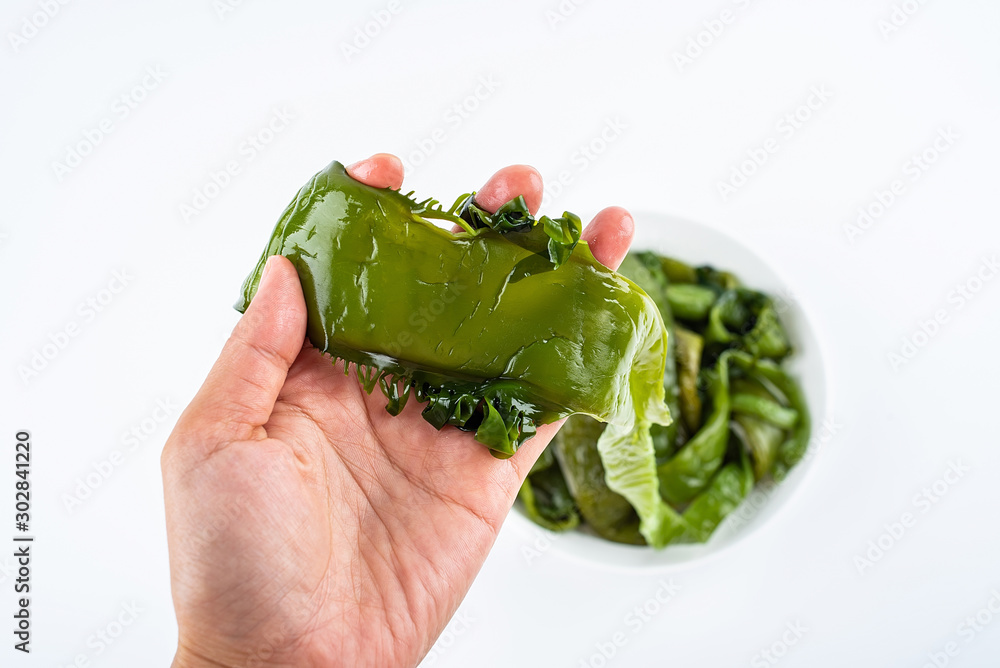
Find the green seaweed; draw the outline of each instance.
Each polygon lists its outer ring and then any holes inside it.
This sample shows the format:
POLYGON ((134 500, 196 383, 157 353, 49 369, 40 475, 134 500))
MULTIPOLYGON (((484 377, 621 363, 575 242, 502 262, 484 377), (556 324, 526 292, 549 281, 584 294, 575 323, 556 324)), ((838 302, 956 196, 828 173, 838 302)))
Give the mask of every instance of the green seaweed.
POLYGON ((782 478, 803 457, 812 427, 805 398, 797 383, 780 364, 792 351, 771 296, 741 286, 734 274, 707 266, 694 267, 678 260, 646 251, 629 254, 620 270, 647 292, 659 308, 668 334, 668 349, 675 367, 665 366, 665 395, 676 420, 669 443, 664 437, 668 428, 652 424, 647 440, 632 433, 635 443, 619 452, 603 452, 597 443, 609 427, 583 416, 572 416, 553 444, 567 487, 579 507, 581 523, 605 539, 626 543, 669 544, 706 541, 729 514, 735 510, 759 481, 782 478), (618 473, 628 471, 643 494, 629 497, 617 492, 623 483, 604 469, 609 459, 618 473), (644 514, 661 518, 653 540, 644 540, 635 503, 640 503, 644 514), (655 476, 664 505, 647 494, 653 478, 650 463, 655 453, 657 463, 655 476), (620 460, 626 455, 632 459, 624 464, 620 460))
POLYGON ((279 254, 288 257, 298 270, 308 310, 307 336, 313 345, 336 360, 355 365, 366 392, 381 387, 390 413, 397 414, 411 395, 424 404, 423 417, 438 429, 448 425, 471 432, 497 456, 510 456, 541 425, 578 412, 615 424, 621 432, 670 422, 661 382, 667 338, 657 306, 634 284, 597 261, 580 237, 580 219, 572 214, 535 220, 519 197, 490 215, 475 204, 472 196, 463 196, 447 211, 432 199, 419 202, 394 190, 373 188, 350 178, 342 164, 334 162, 310 179, 282 214, 255 269, 246 280, 236 308, 243 312, 254 296, 266 258, 279 254), (428 221, 436 218, 461 227, 454 234, 428 221))

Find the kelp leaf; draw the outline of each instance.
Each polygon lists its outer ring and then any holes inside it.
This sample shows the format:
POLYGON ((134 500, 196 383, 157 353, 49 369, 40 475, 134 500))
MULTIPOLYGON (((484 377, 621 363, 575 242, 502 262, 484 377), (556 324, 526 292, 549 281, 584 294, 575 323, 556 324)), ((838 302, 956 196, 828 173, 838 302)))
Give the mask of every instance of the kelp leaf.
POLYGON ((708 287, 695 284, 672 284, 667 289, 667 298, 672 311, 679 319, 699 322, 705 320, 718 296, 716 291, 708 287))
POLYGON ((382 391, 388 400, 386 407, 387 412, 391 415, 396 416, 402 411, 406 404, 413 386, 408 382, 404 381, 400 383, 394 376, 390 378, 388 374, 382 374, 379 379, 379 384, 382 391), (399 390, 399 384, 403 385, 403 391, 399 390))
POLYGON ((486 411, 481 424, 476 431, 476 439, 498 453, 503 453, 509 456, 513 454, 514 450, 511 443, 510 434, 510 426, 505 423, 501 413, 489 402, 485 402, 486 411))
POLYGON ((569 212, 564 212, 562 217, 553 219, 543 215, 539 221, 549 239, 547 246, 550 260, 556 269, 562 265, 569 257, 580 239, 582 231, 582 223, 579 217, 569 212))
POLYGON ((789 433, 786 439, 780 446, 772 473, 775 480, 781 481, 788 472, 804 455, 808 445, 811 432, 811 418, 805 396, 797 382, 776 363, 766 360, 755 359, 747 353, 732 353, 732 362, 749 374, 758 375, 774 385, 785 397, 790 408, 799 413, 796 425, 789 433))
POLYGON ((664 332, 656 307, 640 289, 596 260, 578 234, 579 220, 568 214, 548 225, 550 234, 531 217, 523 198, 515 198, 491 215, 475 205, 473 197, 445 211, 434 197, 419 201, 392 189, 370 187, 351 178, 342 164, 334 161, 305 184, 279 218, 269 241, 244 286, 235 308, 244 313, 255 295, 268 257, 287 256, 298 272, 308 313, 306 335, 316 349, 355 368, 359 383, 369 392, 378 384, 387 398, 387 411, 398 414, 409 392, 425 403, 423 417, 438 429, 449 425, 474 433, 500 457, 509 456, 537 427, 577 412, 620 424, 633 424, 637 411, 653 422, 668 422, 659 378, 663 374, 664 332), (463 232, 450 232, 428 221, 429 217, 461 225, 463 232), (631 382, 621 369, 642 368, 643 382, 631 382), (560 267, 554 268, 548 244, 552 241, 560 267))
POLYGON ((722 464, 727 445, 730 415, 728 368, 727 364, 728 352, 719 358, 711 381, 713 404, 712 413, 701 428, 678 452, 674 457, 659 466, 660 491, 665 499, 674 505, 687 502, 704 489, 722 464))
POLYGON ((721 522, 742 503, 753 487, 755 482, 748 458, 744 455, 739 462, 734 462, 726 465, 715 475, 707 489, 692 501, 682 515, 689 528, 687 532, 680 540, 703 542, 709 538, 721 522))
POLYGON ((703 338, 697 334, 681 327, 676 327, 676 355, 678 370, 678 379, 680 411, 685 425, 689 433, 696 433, 702 424, 702 401, 698 391, 698 380, 702 362, 703 338))
POLYGON ((798 412, 794 409, 782 406, 772 399, 763 397, 755 394, 741 392, 733 394, 731 398, 731 410, 737 414, 745 414, 768 422, 782 429, 791 429, 798 422, 798 412))
POLYGON ((605 470, 597 444, 606 425, 586 416, 577 415, 570 417, 556 435, 551 445, 545 452, 552 451, 583 519, 592 530, 603 538, 617 542, 633 544, 644 544, 644 540, 639 532, 639 521, 635 510, 626 499, 608 487, 605 470))
POLYGON ((654 451, 648 423, 637 422, 633 429, 627 429, 609 423, 598 441, 598 447, 605 470, 608 487, 628 500, 640 518, 640 532, 648 544, 656 548, 662 548, 687 530, 687 524, 679 514, 663 501, 660 495, 654 451))
POLYGON ((678 383, 676 326, 666 293, 669 287, 669 282, 656 255, 650 252, 634 253, 630 252, 619 267, 618 272, 631 280, 649 296, 658 307, 667 335, 666 360, 663 379, 665 399, 673 419, 669 425, 652 425, 651 430, 657 460, 665 459, 672 455, 682 438, 686 439, 686 434, 680 430, 682 422, 678 417, 681 413, 679 397, 680 391, 678 383))
POLYGON ((458 216, 465 221, 474 229, 488 228, 500 233, 523 231, 532 227, 536 221, 529 211, 523 196, 519 196, 503 204, 495 213, 491 214, 474 202, 474 192, 467 197, 458 216))
POLYGON ((698 274, 694 267, 680 260, 665 256, 656 256, 662 270, 671 284, 697 283, 698 279, 698 274))
POLYGON ((726 349, 745 350, 755 357, 780 358, 791 352, 790 344, 778 317, 772 300, 767 294, 743 288, 738 288, 724 291, 710 310, 706 332, 706 340, 711 344, 716 344, 726 349))
POLYGON ((785 438, 785 433, 781 428, 755 417, 744 414, 736 414, 733 419, 735 424, 734 428, 744 442, 753 462, 754 475, 756 480, 761 480, 771 471, 781 445, 785 438))
POLYGON ((577 511, 575 501, 557 464, 552 459, 552 464, 541 471, 530 474, 520 488, 518 497, 530 519, 546 529, 559 532, 574 528, 580 524, 580 516, 577 511))

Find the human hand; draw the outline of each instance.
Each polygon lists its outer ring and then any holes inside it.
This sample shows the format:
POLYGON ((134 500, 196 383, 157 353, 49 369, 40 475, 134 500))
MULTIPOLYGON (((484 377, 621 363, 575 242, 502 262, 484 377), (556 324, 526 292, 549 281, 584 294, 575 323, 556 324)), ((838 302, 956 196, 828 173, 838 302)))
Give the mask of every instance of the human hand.
MULTIPOLYGON (((233 332, 205 382, 179 420, 162 453, 172 590, 180 637, 173 666, 413 666, 424 656, 460 604, 486 557, 528 471, 560 425, 545 425, 508 460, 496 459, 469 434, 447 427, 439 432, 421 418, 418 402, 409 402, 398 417, 388 415, 381 393, 365 394, 357 380, 305 342, 306 309, 297 273, 287 258, 270 258, 255 298, 233 332)), ((617 268, 632 240, 633 222, 626 210, 614 207, 600 211, 583 233, 598 261, 617 268)), ((543 197, 540 174, 528 166, 511 166, 498 171, 476 195, 477 204, 490 211, 521 194, 534 215, 543 197)), ((373 187, 400 188, 404 174, 400 160, 380 153, 348 168, 349 175, 373 187)))

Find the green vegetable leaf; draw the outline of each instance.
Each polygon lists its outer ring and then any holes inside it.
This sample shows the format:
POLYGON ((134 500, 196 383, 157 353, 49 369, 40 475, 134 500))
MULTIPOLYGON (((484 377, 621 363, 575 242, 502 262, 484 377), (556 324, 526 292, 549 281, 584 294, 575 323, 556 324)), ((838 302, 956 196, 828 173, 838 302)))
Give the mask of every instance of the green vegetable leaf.
POLYGON ((697 542, 703 542, 707 540, 725 517, 738 507, 753 488, 754 478, 748 459, 744 454, 740 462, 730 463, 723 467, 713 478, 707 489, 695 498, 684 512, 683 517, 689 528, 682 539, 697 542))
POLYGON ((475 193, 471 193, 460 208, 459 217, 466 222, 474 229, 488 228, 500 233, 526 230, 533 226, 536 222, 530 213, 522 195, 505 203, 495 213, 491 214, 476 204, 474 200, 475 193))
POLYGON ((687 531, 687 524, 679 514, 664 502, 660 495, 654 451, 648 423, 638 422, 631 430, 617 425, 607 425, 597 444, 606 473, 606 481, 609 488, 627 499, 636 511, 640 520, 639 530, 647 543, 656 548, 663 547, 687 531))
POLYGON ((557 463, 550 456, 550 465, 539 471, 532 472, 521 486, 518 497, 529 517, 539 525, 552 531, 565 531, 576 527, 581 522, 574 499, 569 490, 557 463))
POLYGON ((698 389, 698 380, 702 362, 703 338, 697 334, 684 328, 677 326, 674 331, 677 345, 676 354, 678 373, 679 400, 681 415, 688 432, 694 435, 702 425, 702 401, 698 389))
POLYGON ((695 283, 698 281, 698 273, 693 267, 686 263, 671 257, 661 256, 656 256, 660 265, 670 284, 695 283))
POLYGON ((791 408, 786 408, 769 398, 762 397, 757 394, 745 393, 734 393, 731 397, 731 408, 734 413, 738 414, 742 413, 766 421, 783 429, 791 429, 798 422, 798 412, 791 408))
POLYGON ((598 441, 605 428, 604 424, 586 416, 576 415, 569 418, 557 434, 549 448, 554 453, 572 496, 575 500, 580 514, 590 528, 603 538, 617 542, 643 545, 645 541, 639 531, 639 520, 635 510, 626 498, 611 490, 607 484, 604 465, 597 447, 598 441))
POLYGON ((672 284, 667 289, 667 296, 671 310, 679 319, 694 321, 703 321, 707 317, 718 296, 717 292, 711 288, 695 284, 672 284))
POLYGON ((669 283, 657 256, 648 253, 629 253, 618 269, 619 273, 631 280, 650 297, 659 309, 667 334, 667 352, 663 379, 666 403, 673 419, 669 425, 652 425, 651 430, 657 460, 665 459, 672 455, 678 446, 678 439, 687 436, 680 429, 683 423, 678 418, 681 411, 679 393, 677 362, 677 339, 672 311, 666 294, 669 283))
POLYGON ((796 425, 789 433, 787 438, 780 446, 772 473, 773 477, 779 481, 785 477, 790 469, 803 457, 807 448, 811 431, 811 419, 805 396, 797 382, 793 379, 777 364, 771 361, 756 359, 745 353, 732 353, 732 360, 735 365, 747 372, 766 380, 784 395, 789 407, 797 412, 798 418, 796 425))
POLYGON ((754 476, 757 481, 763 479, 772 469, 780 447, 785 438, 785 432, 780 428, 761 419, 745 414, 736 414, 734 418, 734 431, 739 434, 749 452, 753 465, 754 476))
POLYGON ((561 266, 569 257, 579 241, 582 231, 582 220, 577 216, 569 212, 564 212, 562 217, 553 219, 543 215, 539 221, 549 239, 547 246, 550 259, 556 269, 561 266))
POLYGON ((737 349, 746 351, 756 357, 780 358, 790 353, 790 344, 778 319, 772 299, 765 294, 743 288, 724 291, 710 310, 708 326, 706 330, 706 341, 711 344, 718 344, 723 349, 737 349))
POLYGON ((673 504, 680 504, 689 501, 706 487, 723 462, 728 438, 730 414, 728 360, 728 353, 719 358, 711 380, 713 406, 711 414, 702 427, 678 452, 674 457, 659 466, 660 491, 664 499, 673 504))

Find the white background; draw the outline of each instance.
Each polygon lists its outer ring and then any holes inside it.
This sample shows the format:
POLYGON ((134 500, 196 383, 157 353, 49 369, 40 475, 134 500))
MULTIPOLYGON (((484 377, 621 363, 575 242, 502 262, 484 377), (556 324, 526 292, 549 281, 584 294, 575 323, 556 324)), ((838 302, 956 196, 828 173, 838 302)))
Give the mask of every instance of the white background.
MULTIPOLYGON (((34 637, 31 657, 12 651, 12 558, 0 556, 0 665, 63 667, 81 653, 95 666, 167 666, 176 638, 169 588, 158 453, 178 413, 154 423, 158 399, 181 407, 193 395, 237 318, 230 306, 280 212, 305 179, 334 158, 347 163, 381 150, 412 157, 406 188, 444 200, 479 186, 497 168, 508 163, 533 163, 550 181, 566 171, 568 184, 547 209, 591 215, 610 203, 680 216, 722 229, 755 250, 790 281, 825 341, 839 432, 817 460, 805 488, 766 526, 714 558, 663 571, 622 570, 573 558, 555 546, 529 562, 523 548, 536 538, 521 522, 509 522, 462 608, 466 619, 424 664, 440 666, 598 666, 597 647, 621 632, 626 639, 607 666, 772 666, 757 653, 781 641, 787 623, 807 629, 778 666, 921 666, 952 641, 959 654, 938 661, 965 668, 998 665, 1000 618, 971 635, 959 626, 1000 592, 1000 442, 996 430, 1000 281, 995 278, 959 307, 954 291, 1000 250, 996 211, 1000 104, 1000 4, 986 0, 905 3, 914 14, 888 36, 878 26, 892 16, 895 0, 654 2, 564 1, 484 3, 400 0, 394 15, 383 1, 345 3, 248 0, 223 13, 212 0, 69 2, 43 22, 37 0, 5 0, 0 16, 3 213, 0 217, 2 468, 12 470, 14 431, 29 428, 34 439, 34 637), (134 429, 150 432, 89 498, 69 511, 64 500, 134 429), (771 136, 780 149, 725 201, 717 185, 771 136), (906 189, 862 235, 850 239, 844 228, 897 178, 906 189), (242 169, 200 212, 186 220, 181 211, 231 159, 242 169), (139 618, 100 656, 90 638, 134 600, 139 618), (889 357, 940 309, 947 319, 908 362, 894 369, 889 357), (672 578, 680 592, 637 630, 624 617, 672 578), (959 138, 915 181, 904 166, 949 127, 959 138), (959 461, 970 469, 925 513, 913 498, 959 461), (833 94, 790 138, 776 124, 806 101, 815 86, 833 94), (18 370, 72 322, 80 332, 27 381, 18 370), (105 118, 113 129, 67 174, 54 166, 105 118), (856 562, 907 511, 916 521, 869 567, 856 562), (732 20, 682 67, 675 58, 725 9, 732 20), (244 142, 267 127, 277 109, 295 117, 248 161, 244 142), (142 84, 147 67, 166 74, 126 116, 115 100, 142 84), (81 307, 123 270, 132 278, 98 314, 81 307), (344 54, 374 13, 392 17, 356 54, 344 54), (623 128, 591 161, 580 152, 610 121, 623 128), (476 107, 462 119, 454 105, 476 107), (34 35, 14 45, 9 35, 34 35)), ((12 518, 12 475, 4 472, 0 518, 12 518)))

